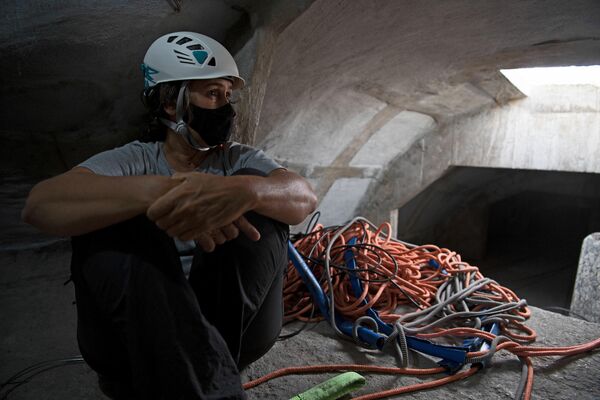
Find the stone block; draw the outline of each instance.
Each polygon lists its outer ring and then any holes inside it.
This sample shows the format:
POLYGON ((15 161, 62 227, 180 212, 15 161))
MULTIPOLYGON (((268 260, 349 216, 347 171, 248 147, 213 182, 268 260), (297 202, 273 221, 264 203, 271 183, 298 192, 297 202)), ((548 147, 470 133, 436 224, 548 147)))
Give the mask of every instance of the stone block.
POLYGON ((595 322, 600 322, 600 233, 594 233, 587 236, 583 242, 571 305, 571 311, 586 318, 587 320, 595 322))

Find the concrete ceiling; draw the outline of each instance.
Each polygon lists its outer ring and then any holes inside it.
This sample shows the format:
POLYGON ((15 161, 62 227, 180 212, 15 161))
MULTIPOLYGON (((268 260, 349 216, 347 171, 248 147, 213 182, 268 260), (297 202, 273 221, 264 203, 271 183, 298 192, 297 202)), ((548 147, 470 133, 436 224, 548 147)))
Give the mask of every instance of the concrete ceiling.
MULTIPOLYGON (((569 1, 486 1, 458 0, 442 2, 433 0, 417 1, 316 1, 279 36, 274 53, 260 120, 256 133, 256 142, 275 158, 302 172, 311 179, 321 200, 326 223, 342 223, 361 207, 378 207, 377 203, 365 204, 366 193, 375 191, 403 173, 390 163, 401 156, 418 159, 423 149, 411 147, 422 138, 443 134, 444 127, 453 121, 505 104, 524 96, 499 73, 499 69, 533 66, 584 65, 600 64, 600 2, 591 0, 569 1)), ((408 180, 419 181, 426 172, 420 170, 408 180)))
MULTIPOLYGON (((577 64, 586 65, 600 62, 600 2, 591 0, 581 1, 485 1, 459 0, 443 2, 433 0, 419 1, 364 1, 343 2, 317 1, 285 30, 278 40, 256 140, 277 147, 292 147, 320 131, 331 132, 332 119, 343 119, 337 122, 339 136, 351 136, 343 126, 349 114, 359 120, 370 118, 385 105, 428 115, 439 121, 498 102, 502 103, 519 96, 498 73, 499 68, 577 64), (280 137, 286 138, 299 124, 305 135, 294 134, 296 141, 275 145, 280 137)), ((322 154, 329 154, 330 148, 325 145, 322 154)), ((300 151, 298 159, 302 161, 305 152, 300 151)), ((340 139, 328 135, 326 141, 340 139)))

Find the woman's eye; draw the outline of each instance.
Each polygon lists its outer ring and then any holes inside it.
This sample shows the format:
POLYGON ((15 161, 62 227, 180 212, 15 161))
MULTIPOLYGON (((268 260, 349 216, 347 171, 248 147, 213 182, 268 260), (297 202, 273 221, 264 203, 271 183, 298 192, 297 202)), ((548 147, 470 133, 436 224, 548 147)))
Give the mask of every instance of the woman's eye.
POLYGON ((239 98, 239 94, 237 92, 234 96, 234 94, 230 92, 231 93, 227 93, 227 101, 231 104, 235 104, 238 102, 239 98))

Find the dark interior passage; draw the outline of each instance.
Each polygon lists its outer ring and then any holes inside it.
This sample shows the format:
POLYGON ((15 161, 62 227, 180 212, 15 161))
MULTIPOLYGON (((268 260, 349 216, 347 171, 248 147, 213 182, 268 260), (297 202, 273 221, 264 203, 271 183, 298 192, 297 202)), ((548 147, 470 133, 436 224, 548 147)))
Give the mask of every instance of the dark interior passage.
POLYGON ((431 243, 458 251, 466 261, 479 267, 484 275, 496 279, 533 305, 541 307, 569 307, 578 264, 581 243, 587 235, 600 230, 600 176, 589 174, 474 168, 455 168, 399 210, 398 237, 416 243, 431 243))
POLYGON ((576 195, 565 195, 534 192, 523 192, 492 204, 489 209, 489 219, 487 239, 487 251, 480 263, 487 275, 506 283, 511 282, 510 287, 528 300, 532 304, 542 307, 569 307, 576 273, 581 244, 586 235, 590 233, 590 218, 595 204, 589 199, 582 198, 576 195))

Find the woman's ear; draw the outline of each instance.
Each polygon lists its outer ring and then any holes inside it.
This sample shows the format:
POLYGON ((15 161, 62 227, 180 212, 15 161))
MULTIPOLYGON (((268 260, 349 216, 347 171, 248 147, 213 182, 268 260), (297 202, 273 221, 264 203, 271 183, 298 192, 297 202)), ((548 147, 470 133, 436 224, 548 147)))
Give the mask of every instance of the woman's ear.
POLYGON ((174 119, 176 115, 176 107, 174 104, 170 103, 171 104, 165 104, 163 107, 163 109, 168 116, 172 119, 174 119))

